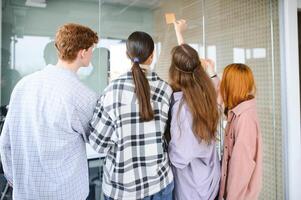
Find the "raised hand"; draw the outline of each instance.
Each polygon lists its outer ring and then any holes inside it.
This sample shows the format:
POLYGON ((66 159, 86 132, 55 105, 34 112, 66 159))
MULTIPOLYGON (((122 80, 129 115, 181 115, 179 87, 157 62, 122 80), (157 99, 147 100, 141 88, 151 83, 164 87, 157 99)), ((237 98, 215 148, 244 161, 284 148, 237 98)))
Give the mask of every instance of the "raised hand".
POLYGON ((173 21, 175 22, 173 23, 174 25, 175 30, 178 43, 180 45, 184 43, 183 32, 187 30, 187 25, 186 20, 182 19, 180 20, 173 21))
POLYGON ((214 77, 212 76, 216 75, 215 66, 215 64, 213 60, 209 59, 204 59, 200 58, 201 64, 204 69, 208 75, 210 77, 214 77))

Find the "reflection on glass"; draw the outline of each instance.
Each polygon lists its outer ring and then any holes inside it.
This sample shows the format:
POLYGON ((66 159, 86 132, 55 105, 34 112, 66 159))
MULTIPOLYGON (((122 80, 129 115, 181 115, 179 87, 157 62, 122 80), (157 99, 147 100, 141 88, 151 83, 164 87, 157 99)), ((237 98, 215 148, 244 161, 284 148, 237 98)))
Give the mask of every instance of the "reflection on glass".
MULTIPOLYGON (((2 2, 2 28, 1 32, 2 36, 1 67, 1 105, 8 105, 11 91, 20 78, 43 68, 48 64, 56 64, 57 60, 56 51, 53 42, 54 35, 59 26, 63 24, 72 22, 82 24, 91 27, 94 31, 99 31, 99 17, 100 9, 98 0, 94 0, 89 2, 85 2, 78 0, 72 1, 68 0, 39 2, 35 1, 3 0, 2 2)), ((107 80, 102 80, 88 86, 100 93, 107 84, 107 80)), ((104 70, 101 74, 106 74, 106 68, 100 68, 104 70)), ((100 79, 106 79, 106 77, 101 76, 100 79)))
MULTIPOLYGON (((280 111, 275 114, 270 107, 272 100, 272 88, 278 88, 280 77, 276 70, 275 85, 268 81, 272 79, 270 71, 274 66, 272 66, 271 49, 270 25, 271 20, 278 22, 277 13, 277 7, 278 1, 255 1, 251 3, 246 0, 238 1, 206 0, 140 0, 136 1, 110 0, 92 0, 88 1, 76 0, 60 0, 46 1, 46 8, 29 7, 25 5, 25 1, 15 0, 2 0, 2 47, 1 54, 2 58, 1 67, 1 105, 8 104, 11 91, 18 80, 25 75, 32 73, 42 68, 47 64, 57 63, 53 41, 54 34, 58 26, 67 22, 74 22, 84 24, 98 31, 100 41, 95 50, 90 66, 78 72, 81 79, 86 85, 98 93, 101 93, 109 81, 114 79, 131 68, 131 61, 126 57, 125 41, 130 33, 134 31, 145 31, 152 35, 155 42, 155 56, 151 68, 155 70, 161 78, 168 80, 168 70, 171 58, 170 51, 177 43, 174 31, 173 25, 167 25, 163 14, 171 12, 175 13, 177 19, 186 19, 188 23, 188 29, 184 35, 186 42, 195 48, 201 57, 205 56, 214 60, 219 72, 228 64, 235 62, 248 63, 252 68, 257 82, 258 94, 257 100, 265 146, 265 155, 264 188, 262 194, 263 199, 274 199, 276 192, 280 200, 282 193, 282 177, 276 178, 281 175, 281 152, 282 144, 281 140, 280 111), (274 19, 269 19, 270 12, 275 13, 274 19), (274 148, 275 139, 279 144, 279 148, 274 148), (273 121, 272 115, 276 115, 276 122, 273 121), (48 21, 42 24, 41 21, 48 21)), ((274 44, 276 51, 280 48, 278 43, 274 44)), ((276 67, 279 62, 279 58, 275 58, 276 67)), ((280 98, 274 100, 279 106, 280 98)), ((278 30, 276 22, 273 30, 278 30)))
POLYGON ((119 42, 121 43, 111 45, 110 49, 111 57, 110 63, 111 63, 110 69, 111 71, 110 77, 110 81, 115 79, 121 75, 125 73, 131 69, 131 61, 127 58, 126 53, 126 47, 125 42, 119 42))
POLYGON ((209 58, 215 62, 215 67, 218 66, 217 58, 216 45, 208 45, 207 48, 207 54, 206 52, 207 58, 209 58))
MULTIPOLYGON (((48 64, 57 64, 57 55, 53 40, 56 30, 63 24, 72 22, 82 24, 90 27, 99 33, 99 21, 100 9, 98 0, 85 1, 77 0, 55 0, 39 2, 32 0, 2 0, 1 3, 1 36, 1 107, 0 112, 1 123, 3 118, 5 105, 8 105, 11 93, 15 85, 22 77, 44 68, 48 64)), ((93 60, 90 68, 90 72, 80 76, 89 87, 99 94, 107 84, 107 72, 109 53, 106 49, 101 48, 93 54, 97 54, 93 60)), ((101 195, 101 178, 100 174, 102 162, 91 162, 88 163, 91 167, 89 171, 90 179, 90 189, 89 200, 99 200, 101 195)), ((4 184, 1 178, 0 185, 4 184)), ((3 172, 0 169, 0 177, 3 172)))
POLYGON ((251 53, 251 49, 246 49, 246 59, 251 59, 252 55, 251 53))
POLYGON ((57 52, 55 46, 55 42, 53 41, 51 41, 47 43, 44 48, 43 54, 45 65, 50 65, 48 64, 54 65, 56 64, 58 59, 57 58, 57 52))
POLYGON ((86 71, 81 71, 77 72, 82 76, 80 76, 82 81, 89 87, 97 93, 101 93, 107 84, 107 76, 108 74, 106 73, 109 68, 109 50, 105 48, 101 47, 102 48, 97 48, 93 51, 93 55, 92 60, 89 66, 84 68, 81 68, 81 70, 85 70, 86 71))
POLYGON ((233 48, 233 62, 236 63, 245 63, 245 49, 241 48, 233 48))
MULTIPOLYGON (((21 38, 17 38, 14 51, 16 52, 14 60, 15 60, 15 64, 14 68, 23 76, 34 72, 44 67, 45 65, 44 57, 44 50, 47 44, 51 41, 49 37, 31 36, 24 36, 21 38)), ((45 53, 49 53, 51 52, 46 51, 45 53)), ((47 58, 48 56, 49 55, 45 55, 47 58)))
POLYGON ((2 49, 1 69, 1 105, 8 105, 10 97, 10 95, 16 83, 21 79, 21 75, 18 71, 18 70, 12 68, 11 65, 11 53, 6 49, 2 49))
POLYGON ((251 49, 253 50, 253 58, 266 58, 266 49, 264 48, 255 48, 251 49))

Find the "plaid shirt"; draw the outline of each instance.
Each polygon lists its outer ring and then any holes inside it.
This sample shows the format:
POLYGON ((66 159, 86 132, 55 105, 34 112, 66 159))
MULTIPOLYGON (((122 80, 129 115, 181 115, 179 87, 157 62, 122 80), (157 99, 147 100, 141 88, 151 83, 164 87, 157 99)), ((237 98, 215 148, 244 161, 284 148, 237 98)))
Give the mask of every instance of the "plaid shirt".
POLYGON ((106 157, 104 167, 103 190, 105 195, 114 199, 141 199, 154 194, 165 188, 167 185, 173 181, 173 177, 168 158, 163 136, 166 126, 172 91, 169 85, 158 77, 156 73, 147 71, 146 76, 149 82, 151 90, 151 103, 154 113, 154 119, 144 123, 139 116, 139 107, 135 93, 135 87, 133 82, 132 73, 128 72, 111 83, 105 90, 103 95, 98 101, 91 124, 91 133, 89 137, 90 143, 94 149, 100 153, 106 153, 106 157))

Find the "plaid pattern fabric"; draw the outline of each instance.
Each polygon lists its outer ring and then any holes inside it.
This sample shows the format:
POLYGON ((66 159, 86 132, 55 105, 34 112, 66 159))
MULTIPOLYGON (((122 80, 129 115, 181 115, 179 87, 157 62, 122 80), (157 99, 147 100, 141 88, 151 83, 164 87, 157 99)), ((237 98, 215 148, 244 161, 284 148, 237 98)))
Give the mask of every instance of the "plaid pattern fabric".
POLYGON ((168 113, 172 91, 169 85, 163 81, 153 72, 147 72, 146 76, 149 82, 151 90, 151 103, 154 113, 154 119, 148 122, 143 122, 139 116, 139 107, 135 93, 135 88, 131 72, 128 72, 110 84, 105 90, 103 95, 98 101, 91 124, 91 133, 89 137, 90 143, 95 150, 101 153, 106 153, 106 156, 104 168, 103 191, 105 195, 114 199, 141 199, 156 193, 163 189, 173 181, 173 177, 168 158, 163 135, 168 117, 168 113))
POLYGON ((62 67, 52 66, 50 65, 42 70, 27 76, 20 81, 15 88, 11 96, 8 112, 5 121, 0 139, 0 147, 1 159, 6 178, 13 186, 13 199, 20 200, 83 200, 88 196, 89 190, 88 170, 85 141, 87 141, 86 135, 89 130, 89 122, 91 118, 98 98, 96 94, 83 85, 75 73, 62 67))

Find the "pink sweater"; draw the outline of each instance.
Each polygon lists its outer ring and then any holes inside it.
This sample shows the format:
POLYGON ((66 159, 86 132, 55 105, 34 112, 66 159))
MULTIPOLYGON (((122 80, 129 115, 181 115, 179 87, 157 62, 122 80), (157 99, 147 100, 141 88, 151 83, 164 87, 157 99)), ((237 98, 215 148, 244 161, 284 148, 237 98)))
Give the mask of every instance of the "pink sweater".
POLYGON ((258 119, 256 109, 256 103, 255 98, 241 103, 233 109, 229 111, 228 118, 228 122, 226 127, 224 143, 224 152, 222 164, 222 174, 219 198, 220 200, 224 199, 229 200, 254 200, 258 199, 262 182, 262 142, 258 119))

